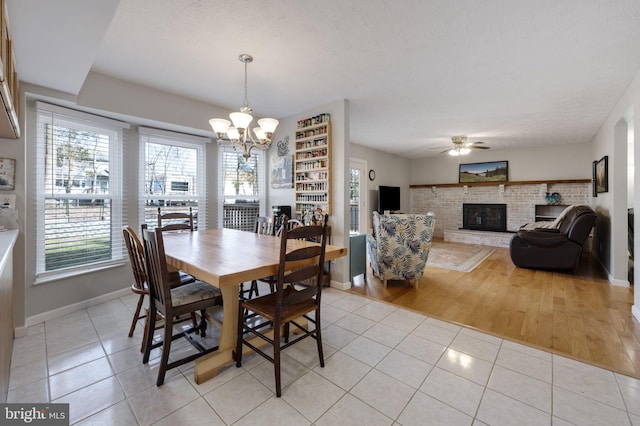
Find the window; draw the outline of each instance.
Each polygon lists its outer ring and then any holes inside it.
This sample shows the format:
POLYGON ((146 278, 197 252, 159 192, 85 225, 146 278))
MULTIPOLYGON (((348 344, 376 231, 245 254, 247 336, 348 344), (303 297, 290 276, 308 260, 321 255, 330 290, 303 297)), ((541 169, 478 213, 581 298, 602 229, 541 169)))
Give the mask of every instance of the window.
POLYGON ((250 231, 254 230, 256 216, 260 213, 265 201, 265 185, 264 181, 265 169, 265 157, 264 152, 255 149, 249 158, 245 159, 242 154, 228 147, 221 147, 219 151, 219 187, 220 198, 223 199, 222 212, 219 212, 219 216, 222 220, 222 227, 250 231))
POLYGON ((121 233, 123 213, 122 192, 122 144, 124 123, 47 104, 37 102, 37 148, 36 187, 37 228, 36 281, 45 281, 50 277, 76 273, 109 265, 124 259, 123 241, 121 233))
POLYGON ((141 176, 139 200, 141 216, 140 223, 146 223, 150 226, 157 226, 157 214, 159 208, 163 213, 176 212, 182 212, 186 213, 191 209, 194 216, 194 227, 202 229, 207 228, 205 162, 204 148, 209 139, 195 136, 141 127, 139 131, 140 136, 141 162, 140 166, 141 176))

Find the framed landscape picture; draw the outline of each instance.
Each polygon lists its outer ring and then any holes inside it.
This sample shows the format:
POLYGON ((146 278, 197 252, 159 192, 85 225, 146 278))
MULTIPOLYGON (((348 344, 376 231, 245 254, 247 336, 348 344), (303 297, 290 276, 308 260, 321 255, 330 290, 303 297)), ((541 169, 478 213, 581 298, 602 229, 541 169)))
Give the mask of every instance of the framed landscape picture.
POLYGON ((15 180, 15 159, 0 159, 0 190, 14 190, 15 180))
POLYGON ((595 177, 596 193, 604 193, 608 192, 608 156, 605 156, 598 160, 595 166, 595 177))
POLYGON ((508 161, 497 161, 495 162, 472 163, 459 165, 459 183, 490 182, 508 182, 508 161))

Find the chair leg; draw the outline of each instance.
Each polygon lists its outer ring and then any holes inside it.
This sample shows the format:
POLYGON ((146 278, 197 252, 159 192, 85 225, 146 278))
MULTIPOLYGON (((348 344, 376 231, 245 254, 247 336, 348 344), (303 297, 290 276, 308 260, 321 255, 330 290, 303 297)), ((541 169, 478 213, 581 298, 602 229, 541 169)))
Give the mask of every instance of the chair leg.
POLYGON ((162 347, 163 348, 160 366, 159 369, 157 381, 157 386, 161 386, 163 384, 169 360, 169 356, 172 339, 173 329, 173 317, 167 314, 165 320, 164 333, 162 347))
POLYGON ((198 329, 198 325, 197 318, 195 312, 191 312, 191 319, 193 324, 193 328, 196 329, 198 329))
POLYGON ((150 355, 151 348, 153 340, 153 335, 155 331, 157 312, 153 303, 151 307, 147 313, 147 322, 148 326, 146 331, 145 338, 143 361, 143 365, 144 364, 148 363, 150 355))
POLYGON ((385 279, 383 279, 383 284, 386 289, 387 286, 387 280, 385 279))
POLYGON ((129 332, 128 337, 132 337, 134 333, 137 323, 137 322, 141 317, 140 318, 140 313, 143 303, 144 299, 144 295, 142 294, 141 294, 138 301, 135 313, 134 314, 131 326, 129 332))
POLYGON ((237 338, 236 349, 235 353, 236 365, 237 368, 241 367, 242 361, 243 332, 244 314, 243 314, 245 310, 242 305, 242 301, 239 301, 238 319, 237 338))
POLYGON ((253 294, 255 293, 255 297, 257 297, 259 296, 258 285, 257 280, 252 280, 250 289, 248 299, 251 299, 253 294))
POLYGON ((274 331, 274 352, 273 356, 274 362, 275 382, 276 386, 276 393, 277 397, 281 397, 281 379, 280 356, 280 332, 281 328, 280 324, 274 324, 273 333, 274 331))
POLYGON ((319 308, 316 312, 315 335, 317 344, 320 366, 324 368, 324 360, 322 342, 321 330, 320 317, 320 311, 319 308))
POLYGON ((148 332, 149 326, 149 309, 145 307, 145 313, 146 311, 145 318, 143 334, 143 338, 141 344, 140 352, 143 354, 146 346, 146 337, 148 332))
POLYGON ((200 336, 205 338, 207 326, 206 315, 206 311, 207 310, 203 309, 201 311, 201 319, 199 327, 200 331, 200 336))

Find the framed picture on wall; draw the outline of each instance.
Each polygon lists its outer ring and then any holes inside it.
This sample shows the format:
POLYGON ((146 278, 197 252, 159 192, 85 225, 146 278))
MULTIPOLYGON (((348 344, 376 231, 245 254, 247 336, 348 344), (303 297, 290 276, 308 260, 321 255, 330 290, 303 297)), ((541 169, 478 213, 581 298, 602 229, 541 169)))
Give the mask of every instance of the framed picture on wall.
POLYGON ((488 182, 508 182, 508 161, 497 161, 495 162, 473 163, 459 165, 459 183, 488 182))
POLYGON ((597 175, 596 171, 597 167, 596 168, 598 161, 596 160, 595 159, 592 163, 592 195, 593 197, 597 197, 598 192, 597 191, 597 175))
POLYGON ((0 190, 14 190, 15 182, 15 159, 0 159, 0 190))
POLYGON ((289 188, 293 188, 293 155, 287 155, 283 156, 274 156, 271 161, 272 165, 271 174, 271 188, 278 189, 289 188))
POLYGON ((608 192, 608 156, 605 156, 596 162, 595 169, 596 193, 604 193, 608 192))

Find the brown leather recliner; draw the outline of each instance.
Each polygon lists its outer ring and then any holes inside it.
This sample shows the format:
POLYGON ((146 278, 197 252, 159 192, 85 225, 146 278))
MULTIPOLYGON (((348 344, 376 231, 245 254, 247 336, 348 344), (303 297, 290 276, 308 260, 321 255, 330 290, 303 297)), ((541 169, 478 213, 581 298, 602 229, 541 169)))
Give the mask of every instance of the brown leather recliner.
POLYGON ((510 244, 510 253, 513 263, 520 267, 537 269, 572 270, 577 267, 586 241, 591 230, 595 223, 597 215, 590 207, 583 205, 575 205, 567 207, 567 212, 563 212, 563 220, 554 228, 520 229, 512 238, 510 244))

